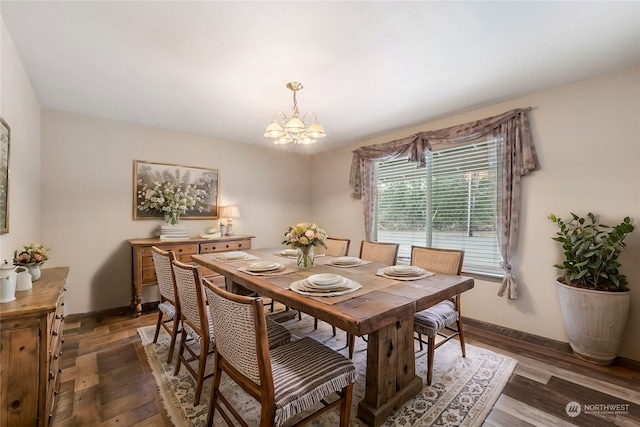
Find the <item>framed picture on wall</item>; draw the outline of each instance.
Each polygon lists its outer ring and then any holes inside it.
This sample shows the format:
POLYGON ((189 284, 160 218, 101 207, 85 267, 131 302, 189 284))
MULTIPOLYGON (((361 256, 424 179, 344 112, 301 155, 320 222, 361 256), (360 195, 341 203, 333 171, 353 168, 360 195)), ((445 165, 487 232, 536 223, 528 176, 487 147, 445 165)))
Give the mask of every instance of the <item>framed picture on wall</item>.
POLYGON ((9 159, 10 137, 10 128, 6 121, 0 117, 0 234, 4 234, 9 232, 9 211, 8 207, 9 201, 9 159))
POLYGON ((134 220, 140 219, 163 218, 164 214, 159 208, 177 197, 187 201, 190 206, 186 213, 180 215, 180 219, 218 219, 219 191, 219 177, 218 170, 199 167, 183 166, 173 164, 157 163, 135 160, 134 165, 133 212, 134 220))

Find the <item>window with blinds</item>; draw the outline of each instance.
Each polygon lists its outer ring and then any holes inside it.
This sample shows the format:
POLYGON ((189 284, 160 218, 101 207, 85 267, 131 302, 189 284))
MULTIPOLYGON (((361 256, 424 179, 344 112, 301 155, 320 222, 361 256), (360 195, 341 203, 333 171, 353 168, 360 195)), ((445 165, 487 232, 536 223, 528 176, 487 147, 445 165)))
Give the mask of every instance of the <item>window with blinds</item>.
POLYGON ((377 168, 377 186, 374 231, 376 240, 383 242, 400 243, 399 260, 409 262, 411 245, 458 249, 465 250, 463 272, 500 276, 504 273, 500 267, 501 260, 496 233, 496 139, 485 141, 429 153, 426 168, 417 168, 416 163, 408 162, 406 158, 378 163, 377 168))

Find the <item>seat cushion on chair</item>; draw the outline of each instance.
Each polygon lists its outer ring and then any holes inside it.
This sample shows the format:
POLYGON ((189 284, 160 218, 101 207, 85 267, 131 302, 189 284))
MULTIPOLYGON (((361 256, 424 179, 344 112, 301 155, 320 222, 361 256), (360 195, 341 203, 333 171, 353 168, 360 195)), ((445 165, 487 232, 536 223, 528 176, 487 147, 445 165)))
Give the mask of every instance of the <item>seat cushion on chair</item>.
POLYGON ((270 351, 275 393, 275 425, 280 426, 289 418, 317 404, 325 397, 355 382, 357 376, 355 366, 351 360, 309 337, 305 337, 270 351))
MULTIPOLYGON (((201 336, 192 329, 187 322, 183 322, 183 326, 186 334, 193 339, 199 344, 201 343, 201 336)), ((214 345, 213 324, 212 319, 210 314, 210 310, 206 309, 206 314, 208 322, 210 341, 210 345, 214 345)))
POLYGON ((273 349, 282 345, 289 343, 291 339, 291 334, 287 328, 276 322, 268 318, 266 319, 267 325, 267 331, 269 343, 269 348, 273 349))
POLYGON ((158 305, 158 309, 166 316, 172 319, 175 317, 176 311, 174 305, 166 301, 163 302, 162 302, 158 305))
POLYGON ((419 333, 433 338, 442 329, 452 324, 458 320, 458 313, 453 302, 449 300, 446 300, 434 306, 417 313, 414 316, 414 330, 419 333))

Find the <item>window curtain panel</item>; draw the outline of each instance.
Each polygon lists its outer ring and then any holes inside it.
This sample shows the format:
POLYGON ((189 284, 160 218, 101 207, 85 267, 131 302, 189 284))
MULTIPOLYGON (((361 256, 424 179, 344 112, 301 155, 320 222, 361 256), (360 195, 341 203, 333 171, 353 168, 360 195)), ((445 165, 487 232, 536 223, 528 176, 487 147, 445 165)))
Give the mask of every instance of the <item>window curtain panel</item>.
POLYGON ((434 149, 466 143, 491 135, 498 138, 498 158, 497 233, 502 259, 501 267, 505 273, 498 296, 506 296, 510 299, 517 299, 517 284, 515 278, 511 273, 510 261, 517 243, 520 200, 520 177, 540 168, 532 138, 527 113, 531 107, 509 111, 499 115, 476 121, 439 130, 421 132, 405 138, 377 145, 361 147, 353 152, 350 176, 350 184, 352 188, 352 199, 362 199, 363 204, 366 240, 372 240, 375 203, 375 163, 403 157, 407 157, 408 161, 417 163, 417 167, 426 167, 426 153, 434 149))

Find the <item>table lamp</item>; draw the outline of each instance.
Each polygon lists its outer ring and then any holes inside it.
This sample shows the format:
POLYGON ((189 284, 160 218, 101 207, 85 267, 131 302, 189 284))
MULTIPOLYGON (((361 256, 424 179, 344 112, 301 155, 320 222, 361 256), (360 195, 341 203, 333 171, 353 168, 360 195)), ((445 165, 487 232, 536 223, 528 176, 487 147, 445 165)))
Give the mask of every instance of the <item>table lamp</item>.
POLYGON ((230 236, 234 235, 232 227, 233 227, 233 218, 239 218, 240 216, 239 208, 236 206, 221 206, 220 217, 223 218, 227 218, 227 224, 225 236, 230 236))

